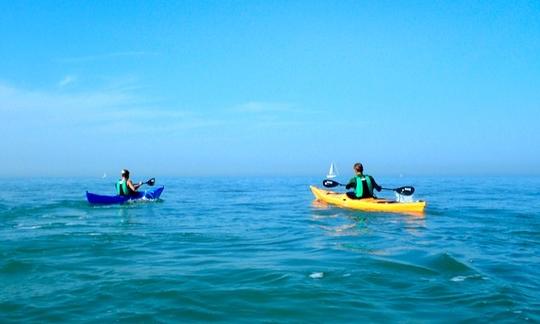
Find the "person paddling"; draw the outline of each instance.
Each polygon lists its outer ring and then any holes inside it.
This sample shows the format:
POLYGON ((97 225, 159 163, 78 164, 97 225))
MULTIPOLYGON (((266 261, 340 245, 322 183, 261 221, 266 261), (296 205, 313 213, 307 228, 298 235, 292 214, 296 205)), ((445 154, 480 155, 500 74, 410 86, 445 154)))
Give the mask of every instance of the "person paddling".
POLYGON ((373 192, 373 188, 380 192, 382 188, 376 182, 372 176, 363 174, 363 165, 360 163, 354 163, 353 169, 355 172, 355 176, 351 178, 349 182, 346 186, 346 189, 354 189, 354 191, 346 193, 348 197, 352 199, 375 198, 373 192))
POLYGON ((142 182, 136 183, 138 184, 133 184, 132 182, 129 178, 130 173, 127 169, 123 169, 121 172, 121 178, 116 184, 116 186, 117 194, 121 196, 128 196, 133 195, 142 184, 142 182))

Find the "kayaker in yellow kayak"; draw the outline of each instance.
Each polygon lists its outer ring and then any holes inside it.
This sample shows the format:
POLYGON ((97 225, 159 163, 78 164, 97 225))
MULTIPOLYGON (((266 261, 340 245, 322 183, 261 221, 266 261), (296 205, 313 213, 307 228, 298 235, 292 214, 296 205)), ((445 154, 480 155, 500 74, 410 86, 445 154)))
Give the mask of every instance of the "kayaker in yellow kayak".
POLYGON ((131 180, 129 178, 130 173, 127 169, 123 169, 121 172, 121 178, 116 184, 117 194, 123 196, 128 196, 133 195, 142 184, 142 182, 136 183, 138 184, 133 184, 131 180))
POLYGON ((351 178, 347 185, 346 184, 346 189, 351 189, 355 188, 353 192, 346 192, 347 196, 351 199, 357 199, 370 198, 375 197, 373 193, 373 188, 380 192, 382 188, 376 182, 372 176, 363 174, 363 165, 360 163, 354 163, 353 169, 355 172, 355 176, 351 178))

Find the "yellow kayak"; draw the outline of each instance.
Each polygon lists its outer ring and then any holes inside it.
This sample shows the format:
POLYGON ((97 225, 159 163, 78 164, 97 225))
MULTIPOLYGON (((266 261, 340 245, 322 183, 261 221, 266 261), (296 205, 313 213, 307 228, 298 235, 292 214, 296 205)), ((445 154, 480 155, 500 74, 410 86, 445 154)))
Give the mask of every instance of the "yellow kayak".
POLYGON ((370 198, 360 199, 351 199, 346 196, 346 194, 320 189, 314 186, 310 186, 310 188, 317 200, 341 207, 346 208, 367 211, 394 212, 417 213, 422 213, 426 205, 426 201, 406 202, 399 202, 391 200, 370 198))

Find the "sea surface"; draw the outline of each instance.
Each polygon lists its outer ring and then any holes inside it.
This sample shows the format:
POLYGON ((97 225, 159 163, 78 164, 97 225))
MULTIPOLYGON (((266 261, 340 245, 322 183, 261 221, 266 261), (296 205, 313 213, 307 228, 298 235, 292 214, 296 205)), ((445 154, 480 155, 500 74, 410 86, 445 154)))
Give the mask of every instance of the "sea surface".
POLYGON ((133 203, 121 206, 90 206, 85 200, 85 191, 107 194, 114 192, 114 179, 70 179, 54 178, 32 179, 0 179, 0 323, 63 322, 158 322, 332 323, 389 322, 412 323, 453 322, 540 322, 540 177, 429 177, 375 178, 389 188, 412 184, 416 188, 415 199, 427 200, 428 206, 423 216, 352 211, 314 203, 309 184, 320 184, 322 179, 314 177, 272 178, 232 178, 157 178, 157 185, 165 185, 161 201, 133 203))

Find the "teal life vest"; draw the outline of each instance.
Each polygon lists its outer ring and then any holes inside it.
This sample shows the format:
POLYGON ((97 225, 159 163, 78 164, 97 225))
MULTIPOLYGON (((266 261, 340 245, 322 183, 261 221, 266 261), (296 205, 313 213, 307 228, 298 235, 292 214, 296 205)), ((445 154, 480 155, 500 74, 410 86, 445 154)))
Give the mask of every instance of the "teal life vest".
POLYGON ((355 194, 357 198, 362 198, 364 194, 363 184, 362 182, 365 178, 370 196, 373 196, 373 187, 371 179, 372 178, 368 175, 363 175, 361 176, 355 176, 356 181, 356 185, 355 194))
POLYGON ((116 183, 116 186, 117 194, 123 196, 127 196, 131 194, 131 191, 130 191, 126 180, 122 179, 116 183))

